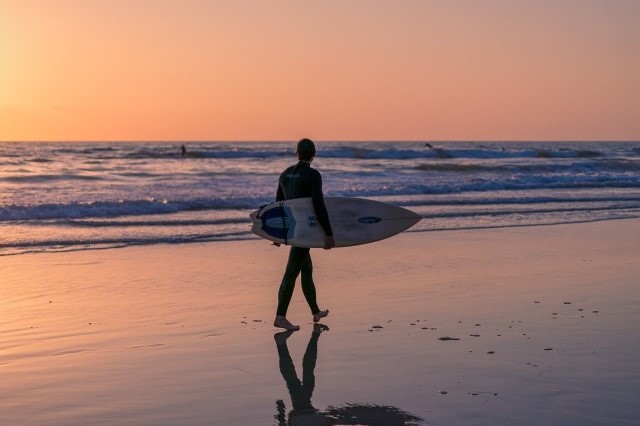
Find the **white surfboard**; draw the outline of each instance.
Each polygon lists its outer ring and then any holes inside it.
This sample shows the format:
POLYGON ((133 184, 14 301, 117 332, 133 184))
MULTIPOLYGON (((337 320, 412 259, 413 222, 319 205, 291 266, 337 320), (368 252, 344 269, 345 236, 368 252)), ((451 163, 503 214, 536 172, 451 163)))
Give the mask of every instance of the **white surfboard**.
MULTIPOLYGON (((370 243, 393 236, 411 227, 421 220, 421 216, 407 209, 376 201, 365 199, 342 197, 324 197, 325 202, 337 247, 344 247, 370 243)), ((275 202, 262 207, 250 214, 253 233, 268 240, 293 246, 316 248, 324 246, 324 231, 317 221, 311 198, 300 198, 279 202, 275 202)))

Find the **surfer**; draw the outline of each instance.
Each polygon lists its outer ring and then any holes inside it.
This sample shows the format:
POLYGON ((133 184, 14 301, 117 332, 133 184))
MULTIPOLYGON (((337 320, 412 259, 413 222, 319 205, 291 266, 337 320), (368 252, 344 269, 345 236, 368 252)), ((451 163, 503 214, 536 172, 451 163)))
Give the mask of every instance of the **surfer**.
MULTIPOLYGON (((276 201, 283 201, 298 198, 311 197, 318 223, 324 231, 324 249, 328 250, 334 247, 335 243, 322 191, 322 181, 320 173, 310 166, 316 154, 315 144, 309 139, 301 139, 297 145, 298 163, 288 168, 280 175, 276 197, 276 201)), ((316 299, 316 291, 312 276, 313 268, 309 248, 291 246, 288 261, 278 294, 278 304, 274 326, 292 331, 299 330, 299 326, 293 324, 285 317, 292 297, 297 277, 301 274, 301 284, 304 296, 311 310, 315 324, 328 315, 329 311, 319 309, 316 299)))

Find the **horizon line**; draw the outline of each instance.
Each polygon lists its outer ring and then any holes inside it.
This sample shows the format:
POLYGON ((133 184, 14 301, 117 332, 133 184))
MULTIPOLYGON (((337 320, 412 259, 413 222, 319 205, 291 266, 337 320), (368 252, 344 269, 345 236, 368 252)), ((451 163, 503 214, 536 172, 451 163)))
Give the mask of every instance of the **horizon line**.
MULTIPOLYGON (((314 142, 323 143, 342 143, 346 142, 365 143, 466 143, 534 143, 555 142, 600 143, 640 143, 640 139, 317 139, 313 138, 314 142)), ((0 143, 278 143, 295 142, 297 139, 231 139, 227 140, 205 139, 107 139, 102 140, 98 139, 74 139, 64 140, 60 139, 54 140, 44 140, 30 139, 28 140, 0 140, 0 143)))

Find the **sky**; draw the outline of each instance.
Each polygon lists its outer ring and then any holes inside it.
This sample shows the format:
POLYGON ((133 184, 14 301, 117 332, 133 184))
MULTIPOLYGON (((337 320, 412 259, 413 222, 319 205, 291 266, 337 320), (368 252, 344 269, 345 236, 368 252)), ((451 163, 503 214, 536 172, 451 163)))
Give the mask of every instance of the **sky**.
POLYGON ((151 140, 294 140, 305 137, 323 140, 640 140, 640 0, 386 0, 326 0, 322 1, 238 0, 0 0, 0 141, 151 140))

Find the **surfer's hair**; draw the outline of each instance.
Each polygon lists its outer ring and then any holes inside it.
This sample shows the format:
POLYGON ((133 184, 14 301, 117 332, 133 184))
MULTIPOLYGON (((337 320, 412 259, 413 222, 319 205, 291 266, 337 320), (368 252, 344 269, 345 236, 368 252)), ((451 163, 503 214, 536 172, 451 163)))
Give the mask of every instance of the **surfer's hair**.
POLYGON ((311 161, 316 154, 316 150, 314 142, 310 139, 304 138, 299 141, 297 145, 297 151, 298 159, 302 161, 311 161))

